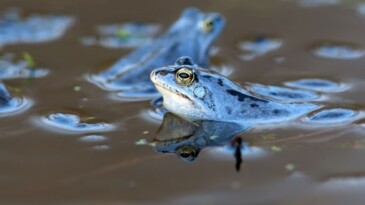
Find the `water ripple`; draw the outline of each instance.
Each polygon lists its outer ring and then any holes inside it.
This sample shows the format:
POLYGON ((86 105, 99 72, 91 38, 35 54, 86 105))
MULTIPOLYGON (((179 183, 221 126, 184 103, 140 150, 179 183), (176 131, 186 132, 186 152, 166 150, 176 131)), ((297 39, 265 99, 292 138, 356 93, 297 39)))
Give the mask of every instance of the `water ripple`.
POLYGON ((32 105, 32 101, 26 98, 18 97, 12 97, 5 86, 1 83, 0 84, 0 116, 6 116, 10 115, 17 114, 27 109, 32 105))
POLYGON ((364 56, 365 54, 365 50, 361 47, 360 46, 348 43, 327 42, 323 42, 316 45, 312 48, 313 55, 324 58, 337 59, 342 59, 347 60, 360 58, 364 56))
POLYGON ((6 45, 10 44, 23 43, 33 43, 44 42, 53 40, 58 39, 63 36, 66 31, 74 22, 74 18, 69 16, 57 15, 48 15, 32 14, 27 17, 22 17, 18 9, 8 9, 0 18, 0 47, 6 45))
POLYGON ((88 121, 86 118, 86 120, 77 115, 73 114, 59 113, 53 113, 46 116, 42 117, 41 118, 41 122, 47 126, 49 129, 51 126, 51 129, 55 128, 61 131, 64 131, 74 133, 79 133, 100 132, 113 130, 114 126, 110 124, 102 122, 90 123, 84 121, 88 121))
POLYGON ((340 108, 328 108, 326 109, 320 110, 316 112, 311 114, 303 119, 304 122, 314 124, 334 124, 332 123, 339 124, 350 123, 358 119, 360 115, 360 112, 358 111, 348 109, 340 108))
POLYGON ((250 90, 253 92, 263 96, 272 98, 273 99, 285 102, 301 102, 317 100, 321 97, 319 94, 313 91, 307 90, 302 90, 289 88, 274 86, 267 86, 259 84, 251 84, 250 90))
POLYGON ((88 46, 93 45, 99 45, 103 47, 110 48, 133 48, 141 46, 151 42, 158 32, 161 26, 156 24, 141 23, 133 22, 118 24, 102 25, 97 27, 97 36, 92 36, 82 37, 81 43, 88 46))
POLYGON ((14 59, 14 55, 10 54, 7 54, 1 57, 0 58, 0 79, 4 79, 23 78, 38 78, 46 76, 49 72, 48 70, 41 68, 33 67, 35 68, 30 68, 29 64, 30 63, 25 60, 21 60, 15 61, 14 59))
POLYGON ((312 90, 322 92, 339 92, 344 90, 348 88, 348 85, 346 85, 342 83, 338 83, 333 81, 322 79, 312 78, 314 79, 302 79, 294 81, 285 82, 284 84, 287 86, 297 88, 312 90))
POLYGON ((251 60, 259 56, 261 56, 278 49, 282 46, 283 42, 282 40, 277 38, 265 36, 257 36, 253 37, 249 37, 246 39, 240 42, 238 46, 241 50, 245 51, 246 53, 241 55, 240 58, 243 60, 251 60))

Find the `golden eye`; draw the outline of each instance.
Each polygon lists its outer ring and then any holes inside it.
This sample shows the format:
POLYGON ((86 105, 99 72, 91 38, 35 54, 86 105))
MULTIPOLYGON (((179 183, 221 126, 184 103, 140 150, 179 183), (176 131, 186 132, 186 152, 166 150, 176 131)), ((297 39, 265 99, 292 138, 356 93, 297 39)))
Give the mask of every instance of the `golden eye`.
POLYGON ((214 24, 212 20, 211 19, 207 19, 203 21, 201 25, 201 27, 203 31, 208 33, 213 31, 214 29, 214 24))
POLYGON ((181 145, 183 146, 178 147, 176 151, 176 153, 180 159, 184 160, 185 161, 190 162, 194 161, 197 157, 199 153, 199 149, 193 146, 185 145, 181 145))
POLYGON ((192 70, 188 68, 180 68, 176 73, 176 79, 178 83, 182 85, 187 86, 191 85, 194 80, 194 74, 192 70))

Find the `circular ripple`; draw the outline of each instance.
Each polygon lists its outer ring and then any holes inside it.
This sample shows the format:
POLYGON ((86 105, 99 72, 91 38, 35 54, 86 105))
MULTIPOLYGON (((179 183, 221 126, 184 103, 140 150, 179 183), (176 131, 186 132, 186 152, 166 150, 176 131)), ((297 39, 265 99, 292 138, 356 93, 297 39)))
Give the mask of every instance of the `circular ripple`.
POLYGON ((339 108, 332 108, 334 109, 329 109, 321 110, 304 118, 304 121, 308 123, 319 124, 330 124, 334 123, 339 124, 346 123, 350 123, 357 119, 359 114, 359 112, 354 110, 339 108))
POLYGON ((347 87, 346 85, 335 82, 329 80, 319 79, 302 79, 295 81, 291 81, 284 83, 285 85, 290 87, 306 89, 323 92, 336 92, 343 91, 347 87))
POLYGON ((90 123, 82 122, 82 119, 78 116, 73 114, 57 113, 53 113, 41 118, 41 122, 50 127, 58 129, 58 130, 63 131, 74 133, 79 133, 98 132, 109 131, 113 129, 114 127, 113 125, 101 122, 97 123, 90 123))
POLYGON ((16 114, 22 112, 27 109, 32 105, 32 101, 26 98, 18 97, 12 97, 4 85, 0 83, 0 116, 4 116, 16 114))
POLYGON ((241 50, 248 52, 250 52, 242 55, 241 54, 241 59, 246 60, 251 60, 258 56, 261 56, 278 49, 282 46, 283 43, 280 39, 272 37, 264 36, 257 36, 255 37, 250 37, 240 42, 238 46, 241 50))
POLYGON ((272 98, 276 100, 287 102, 295 102, 312 101, 320 98, 319 94, 313 91, 305 90, 300 90, 288 88, 273 86, 267 86, 259 84, 251 84, 251 91, 260 95, 263 96, 272 98))
POLYGON ((312 50, 313 54, 316 56, 324 58, 339 59, 355 59, 363 57, 365 54, 365 50, 359 46, 347 43, 346 43, 325 42, 314 46, 312 50))

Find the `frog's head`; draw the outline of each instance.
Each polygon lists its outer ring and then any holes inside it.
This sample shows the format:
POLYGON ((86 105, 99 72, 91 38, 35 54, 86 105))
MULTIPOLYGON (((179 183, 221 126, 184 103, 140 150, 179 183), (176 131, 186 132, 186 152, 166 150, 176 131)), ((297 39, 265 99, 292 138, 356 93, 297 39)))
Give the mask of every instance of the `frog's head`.
POLYGON ((181 117, 189 120, 206 119, 210 119, 216 115, 216 104, 214 100, 217 94, 213 91, 217 90, 219 81, 215 79, 221 77, 219 74, 211 73, 211 71, 197 67, 189 57, 182 57, 177 60, 175 65, 156 69, 151 72, 151 80, 162 95, 164 107, 173 113, 181 117), (211 78, 215 78, 214 82, 211 78))
POLYGON ((200 52, 199 55, 201 59, 195 59, 198 63, 202 59, 206 59, 208 54, 209 49, 213 42, 218 37, 222 30, 225 24, 225 18, 221 14, 215 13, 205 13, 195 8, 186 8, 182 13, 178 21, 175 22, 171 28, 169 33, 171 34, 180 36, 179 38, 184 40, 184 43, 200 47, 195 49, 200 52))

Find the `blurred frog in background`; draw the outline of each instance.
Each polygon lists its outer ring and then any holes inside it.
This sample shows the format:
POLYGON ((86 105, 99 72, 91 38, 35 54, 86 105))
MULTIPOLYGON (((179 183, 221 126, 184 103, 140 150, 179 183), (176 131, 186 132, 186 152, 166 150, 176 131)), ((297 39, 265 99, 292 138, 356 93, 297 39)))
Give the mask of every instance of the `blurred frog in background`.
POLYGON ((217 13, 205 13, 195 8, 187 8, 182 13, 179 19, 161 36, 154 41, 137 49, 119 60, 113 65, 105 71, 91 76, 89 80, 106 90, 113 91, 119 91, 118 96, 122 98, 152 98, 160 95, 149 78, 150 73, 153 69, 164 66, 174 64, 175 60, 181 56, 189 56, 199 65, 205 67, 209 67, 209 55, 212 44, 219 35, 224 27, 225 21, 224 17, 217 13))

